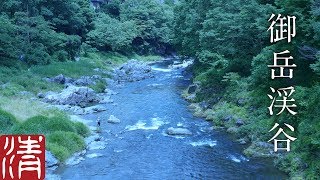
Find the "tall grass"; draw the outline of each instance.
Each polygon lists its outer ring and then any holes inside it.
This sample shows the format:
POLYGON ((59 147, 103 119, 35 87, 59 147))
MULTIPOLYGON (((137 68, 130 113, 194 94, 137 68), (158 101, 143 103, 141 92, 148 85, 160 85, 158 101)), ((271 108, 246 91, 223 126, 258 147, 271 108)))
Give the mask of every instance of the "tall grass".
POLYGON ((0 127, 0 132, 3 132, 13 134, 43 134, 47 137, 46 144, 46 148, 52 152, 60 161, 64 161, 74 153, 79 151, 85 148, 85 143, 83 138, 89 136, 90 132, 87 126, 79 122, 75 122, 71 121, 67 115, 63 113, 57 113, 53 116, 49 117, 41 115, 32 117, 23 122, 19 122, 14 120, 14 116, 7 113, 3 111, 0 111, 0 120, 7 119, 6 121, 0 121, 5 125, 0 127))
POLYGON ((76 152, 81 150, 81 149, 85 148, 85 142, 84 142, 82 137, 74 132, 69 132, 57 131, 53 133, 52 133, 47 136, 47 144, 48 150, 49 150, 54 154, 55 154, 57 158, 61 161, 62 161, 66 160, 69 156, 76 152))
POLYGON ((13 126, 17 124, 18 122, 15 117, 11 114, 7 112, 0 109, 0 134, 5 134, 9 132, 9 131, 12 127, 13 126))

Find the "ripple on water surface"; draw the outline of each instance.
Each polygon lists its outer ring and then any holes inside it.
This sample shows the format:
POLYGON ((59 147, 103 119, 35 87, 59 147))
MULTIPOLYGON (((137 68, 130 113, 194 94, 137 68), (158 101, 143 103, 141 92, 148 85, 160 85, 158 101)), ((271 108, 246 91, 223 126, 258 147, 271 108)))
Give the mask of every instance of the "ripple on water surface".
POLYGON ((167 124, 168 123, 164 121, 160 119, 162 118, 156 117, 156 118, 152 118, 151 120, 151 124, 148 125, 147 122, 140 120, 135 124, 133 125, 129 125, 124 128, 128 131, 143 130, 157 130, 163 125, 167 124))

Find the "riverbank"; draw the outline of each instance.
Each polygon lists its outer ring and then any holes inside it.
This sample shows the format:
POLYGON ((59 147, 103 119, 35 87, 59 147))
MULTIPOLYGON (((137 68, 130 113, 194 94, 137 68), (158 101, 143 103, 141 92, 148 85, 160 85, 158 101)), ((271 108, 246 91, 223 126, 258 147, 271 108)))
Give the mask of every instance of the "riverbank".
POLYGON ((85 140, 92 132, 92 128, 85 126, 83 122, 78 122, 69 114, 88 114, 103 111, 104 107, 97 105, 111 102, 110 93, 106 87, 113 68, 134 58, 138 59, 145 62, 159 60, 160 56, 143 56, 133 55, 129 57, 114 53, 109 54, 105 53, 91 53, 86 57, 82 57, 77 61, 56 62, 49 65, 26 67, 22 64, 19 68, 13 68, 1 67, 0 72, 1 76, 0 81, 0 116, 1 122, 0 134, 44 134, 47 138, 47 149, 50 151, 46 152, 48 158, 47 167, 54 167, 60 163, 62 163, 75 153, 85 149, 87 145, 85 140))
MULTIPOLYGON (((244 81, 235 80, 233 79, 228 88, 222 93, 217 92, 214 88, 210 89, 210 95, 206 94, 209 89, 202 87, 201 82, 196 81, 194 77, 194 82, 182 92, 181 96, 191 104, 188 107, 194 116, 206 119, 209 122, 213 123, 213 128, 217 130, 221 129, 230 135, 242 148, 243 153, 249 158, 255 158, 268 159, 273 161, 275 167, 289 174, 290 172, 290 178, 301 178, 301 171, 299 172, 292 173, 292 167, 282 164, 285 160, 285 153, 274 153, 274 145, 266 140, 266 131, 262 131, 270 123, 266 120, 262 119, 255 121, 261 112, 255 112, 258 110, 248 102, 252 101, 250 94, 251 93, 248 89, 248 84, 244 81)), ((294 167, 301 166, 302 161, 297 158, 296 164, 292 164, 294 167)), ((226 76, 225 79, 231 79, 236 77, 226 76)))

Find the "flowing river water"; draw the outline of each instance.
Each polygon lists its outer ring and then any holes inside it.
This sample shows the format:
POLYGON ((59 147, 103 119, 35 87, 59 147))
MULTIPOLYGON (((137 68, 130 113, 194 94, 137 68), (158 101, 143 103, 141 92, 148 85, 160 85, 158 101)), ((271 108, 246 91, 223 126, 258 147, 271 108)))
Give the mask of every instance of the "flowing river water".
POLYGON ((231 137, 222 130, 214 130, 211 123, 199 118, 194 117, 187 107, 188 103, 181 96, 182 90, 186 88, 190 82, 190 76, 184 75, 183 70, 179 69, 172 70, 167 67, 169 62, 156 63, 153 67, 155 74, 155 78, 147 79, 142 81, 110 86, 111 89, 119 93, 112 96, 116 104, 105 104, 108 110, 102 113, 83 116, 84 119, 92 120, 93 127, 98 116, 102 117, 102 130, 101 135, 107 144, 105 149, 99 150, 88 150, 87 154, 95 154, 99 157, 87 158, 84 154, 84 160, 77 165, 60 167, 55 171, 63 180, 74 179, 78 180, 95 179, 99 180, 112 179, 201 179, 286 179, 286 175, 274 168, 271 160, 248 158, 242 154, 243 146, 233 141, 231 137), (166 135, 166 130, 170 127, 181 127, 189 129, 194 135, 175 137, 166 135), (105 121, 112 114, 122 121, 118 124, 110 124, 105 121))

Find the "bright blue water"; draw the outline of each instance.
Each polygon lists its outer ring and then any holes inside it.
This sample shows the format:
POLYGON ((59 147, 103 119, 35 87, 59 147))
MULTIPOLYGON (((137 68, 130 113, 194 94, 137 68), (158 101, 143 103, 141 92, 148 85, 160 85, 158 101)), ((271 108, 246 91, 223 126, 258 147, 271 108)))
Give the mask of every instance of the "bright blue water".
POLYGON ((107 104, 108 111, 99 114, 83 116, 84 118, 93 120, 94 123, 98 115, 106 119, 113 114, 121 120, 121 124, 109 124, 102 120, 102 135, 108 142, 106 149, 90 151, 87 153, 99 153, 104 155, 98 158, 86 159, 78 165, 59 168, 57 172, 61 175, 62 179, 177 179, 273 179, 286 179, 285 175, 274 168, 271 161, 267 160, 247 158, 242 154, 243 147, 232 141, 232 140, 224 131, 213 130, 210 123, 202 119, 196 118, 187 110, 188 103, 180 96, 182 89, 186 88, 190 81, 189 77, 183 76, 182 70, 177 70, 169 71, 167 68, 167 63, 155 64, 154 68, 164 68, 163 71, 155 71, 155 78, 145 80, 111 87, 115 91, 120 93, 112 97, 118 105, 107 104), (175 137, 167 136, 164 132, 170 127, 184 127, 192 131, 193 135, 186 137, 175 137))

